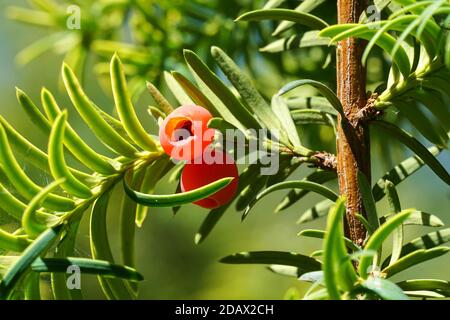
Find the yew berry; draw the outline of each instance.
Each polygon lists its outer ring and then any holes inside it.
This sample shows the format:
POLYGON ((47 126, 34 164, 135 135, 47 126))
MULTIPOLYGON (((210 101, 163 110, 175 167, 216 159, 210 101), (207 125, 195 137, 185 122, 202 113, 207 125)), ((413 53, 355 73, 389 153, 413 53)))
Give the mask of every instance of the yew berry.
POLYGON ((173 158, 179 160, 186 160, 190 161, 202 155, 204 150, 210 145, 214 137, 215 130, 207 127, 208 122, 212 117, 208 110, 202 107, 194 105, 184 105, 176 109, 167 116, 160 127, 159 136, 161 145, 165 152, 173 158))
POLYGON ((182 192, 193 190, 223 178, 228 177, 234 177, 230 184, 207 198, 194 202, 196 204, 204 208, 213 209, 221 206, 232 200, 237 190, 239 174, 236 165, 231 157, 219 150, 215 150, 213 153, 214 158, 216 161, 209 164, 204 161, 201 163, 186 163, 183 169, 180 182, 182 192))

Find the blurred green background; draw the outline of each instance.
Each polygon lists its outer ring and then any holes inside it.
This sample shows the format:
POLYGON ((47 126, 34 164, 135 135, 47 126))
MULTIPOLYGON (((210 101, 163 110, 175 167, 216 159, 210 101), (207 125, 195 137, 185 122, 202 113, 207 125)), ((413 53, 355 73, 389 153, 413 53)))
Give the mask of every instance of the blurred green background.
MULTIPOLYGON (((240 215, 232 209, 228 211, 209 237, 200 245, 194 245, 194 235, 208 211, 192 205, 184 206, 175 217, 170 209, 152 209, 143 227, 137 230, 137 269, 146 277, 140 286, 140 299, 282 299, 289 288, 294 287, 302 293, 309 286, 293 279, 273 274, 263 266, 252 265, 244 266, 219 264, 218 260, 223 256, 240 251, 267 250, 293 251, 308 254, 320 248, 322 241, 296 237, 297 233, 304 228, 324 228, 324 220, 299 226, 295 223, 301 213, 321 198, 310 195, 296 205, 281 213, 274 215, 273 210, 285 193, 279 192, 260 202, 245 222, 241 223, 240 215)), ((0 80, 1 114, 28 138, 42 148, 46 149, 46 139, 27 118, 15 99, 15 85, 29 94, 37 102, 41 87, 46 86, 68 107, 74 126, 81 129, 82 134, 89 138, 90 134, 75 115, 66 95, 59 86, 59 74, 62 58, 49 52, 26 66, 19 66, 15 61, 16 54, 27 45, 46 34, 49 30, 33 28, 8 20, 5 15, 5 9, 9 4, 22 5, 25 1, 2 0, 0 6, 0 80)), ((411 178, 398 187, 403 207, 413 207, 438 215, 446 224, 450 224, 450 189, 427 168, 423 168, 411 178)), ((416 266, 401 274, 396 280, 411 278, 439 278, 450 279, 450 254, 433 261, 416 266)), ((85 75, 85 85, 91 98, 110 112, 113 106, 112 100, 100 87, 92 70, 89 66, 85 75)), ((116 246, 114 252, 118 252, 118 206, 113 203, 110 208, 109 223, 111 242, 116 246)), ((81 284, 86 298, 99 299, 103 297, 93 276, 85 276, 81 284)), ((78 238, 77 251, 80 256, 90 256, 86 220, 85 218, 78 238)), ((373 152, 373 179, 378 178, 386 169, 381 160, 387 154, 380 154, 380 149, 374 143, 373 152)), ((298 54, 303 60, 315 55, 308 50, 295 50, 289 53, 278 55, 284 70, 290 68, 289 61, 298 54)), ((331 66, 325 72, 319 68, 315 72, 318 78, 334 78, 334 70, 331 66)), ((396 149, 399 145, 393 145, 392 156, 396 162, 411 154, 396 149)), ((144 110, 150 98, 144 93, 136 104, 137 109, 144 110)), ((407 227, 407 241, 424 233, 412 227, 407 227)), ((162 183, 158 188, 158 193, 173 192, 175 186, 162 183)), ((280 78, 278 74, 275 82, 269 85, 274 86, 285 84, 292 75, 280 78)), ((438 158, 449 169, 450 157, 447 151, 438 158)), ((303 167, 292 176, 302 178, 309 170, 303 167)), ((380 212, 386 212, 386 199, 380 202, 380 212)), ((333 4, 322 10, 334 12, 333 4)), ((304 77, 306 73, 299 69, 298 77, 304 77)), ((371 73, 377 77, 380 73, 372 69, 371 73)), ((376 68, 379 61, 374 60, 372 67, 376 68)), ((150 129, 154 130, 149 121, 145 120, 150 129)), ((93 145, 101 148, 98 142, 92 141, 93 145)), ((119 185, 115 192, 122 192, 119 185)), ((254 41, 264 43, 260 38, 254 41)))

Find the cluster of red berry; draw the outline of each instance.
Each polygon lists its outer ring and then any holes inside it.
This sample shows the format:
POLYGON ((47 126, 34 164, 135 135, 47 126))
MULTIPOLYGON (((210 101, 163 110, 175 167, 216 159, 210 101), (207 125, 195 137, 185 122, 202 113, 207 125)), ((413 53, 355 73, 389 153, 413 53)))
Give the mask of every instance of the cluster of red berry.
POLYGON ((221 190, 212 195, 207 198, 194 202, 196 204, 202 207, 212 209, 223 205, 229 202, 234 196, 237 190, 238 180, 239 175, 236 164, 231 157, 221 150, 212 148, 211 144, 214 138, 215 130, 207 127, 208 122, 212 117, 208 110, 202 107, 194 105, 185 105, 176 109, 165 118, 160 128, 159 137, 161 145, 166 153, 174 159, 187 161, 182 171, 180 183, 182 192, 189 191, 203 186, 225 177, 234 177, 231 183, 221 190), (206 161, 206 155, 207 155, 215 161, 206 161))

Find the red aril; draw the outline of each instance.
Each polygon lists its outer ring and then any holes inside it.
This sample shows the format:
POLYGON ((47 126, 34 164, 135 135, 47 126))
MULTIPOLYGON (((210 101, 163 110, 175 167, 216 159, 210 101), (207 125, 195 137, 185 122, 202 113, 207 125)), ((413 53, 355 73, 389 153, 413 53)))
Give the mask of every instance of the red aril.
POLYGON ((201 206, 201 207, 211 209, 219 207, 227 203, 233 199, 238 187, 238 181, 239 175, 237 167, 232 158, 228 155, 218 150, 214 150, 214 158, 220 160, 210 164, 203 161, 200 163, 187 163, 184 167, 181 176, 181 190, 184 192, 199 188, 203 186, 223 178, 230 177, 234 177, 231 183, 222 189, 207 198, 194 202, 194 204, 201 206))
POLYGON ((173 158, 179 160, 185 160, 190 161, 202 155, 204 150, 210 145, 214 137, 215 130, 207 127, 208 122, 212 117, 208 110, 202 107, 194 105, 185 105, 176 109, 165 118, 160 128, 159 135, 160 142, 165 152, 173 158))

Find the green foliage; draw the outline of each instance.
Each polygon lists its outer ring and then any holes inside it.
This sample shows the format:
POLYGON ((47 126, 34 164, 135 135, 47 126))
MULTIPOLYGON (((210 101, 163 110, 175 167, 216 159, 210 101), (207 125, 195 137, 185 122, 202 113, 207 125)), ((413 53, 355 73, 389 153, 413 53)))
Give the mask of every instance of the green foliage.
MULTIPOLYGON (((109 93, 109 85, 106 80, 109 75, 109 58, 117 52, 124 64, 126 73, 129 78, 129 94, 134 99, 142 95, 145 87, 141 84, 150 78, 159 88, 164 82, 164 71, 182 67, 180 63, 183 59, 182 49, 195 47, 208 62, 213 61, 205 54, 212 43, 218 44, 235 59, 243 53, 249 57, 256 51, 258 43, 253 36, 257 33, 262 34, 270 32, 262 25, 239 26, 232 21, 242 12, 257 9, 263 1, 247 1, 233 0, 227 3, 217 0, 207 2, 200 0, 191 1, 185 0, 149 2, 148 0, 121 0, 79 1, 75 3, 80 9, 80 28, 69 29, 66 21, 73 19, 73 12, 68 10, 68 2, 61 0, 40 0, 31 2, 29 7, 10 6, 7 10, 7 16, 11 19, 34 27, 45 28, 51 31, 21 51, 17 57, 17 63, 24 65, 46 54, 54 52, 63 56, 63 60, 75 70, 78 77, 83 82, 90 68, 90 61, 94 62, 94 71, 98 76, 100 85, 109 93), (129 31, 132 35, 132 42, 126 35, 129 31)), ((275 58, 261 56, 268 66, 276 62, 275 58)), ((285 73, 291 72, 286 68, 285 73)), ((249 64, 250 68, 257 68, 249 64)))
MULTIPOLYGON (((228 185, 230 178, 225 178, 189 192, 166 195, 152 194, 157 182, 172 168, 157 141, 144 131, 136 115, 127 91, 122 65, 118 57, 114 56, 111 61, 111 80, 118 119, 106 114, 85 94, 75 74, 67 64, 63 66, 62 73, 67 92, 74 106, 84 121, 101 142, 118 156, 114 159, 94 152, 69 124, 67 118, 68 110, 61 110, 52 94, 46 88, 42 92, 42 102, 46 115, 44 116, 30 98, 20 91, 19 100, 26 108, 34 111, 29 115, 40 122, 49 136, 48 153, 44 153, 16 133, 5 121, 5 125, 15 138, 35 150, 37 154, 48 162, 48 166, 42 166, 56 181, 43 188, 38 187, 20 168, 9 145, 7 133, 1 126, 4 138, 2 165, 10 171, 8 176, 19 192, 29 196, 31 200, 28 205, 22 203, 11 194, 5 193, 6 207, 13 207, 17 216, 21 216, 22 227, 27 237, 17 236, 4 232, 3 249, 15 249, 20 252, 27 246, 29 241, 39 236, 53 225, 63 223, 70 225, 78 223, 79 218, 90 205, 94 203, 91 215, 100 221, 91 220, 91 246, 93 258, 105 259, 114 264, 105 227, 107 196, 114 185, 123 180, 124 192, 121 221, 122 257, 127 269, 135 265, 134 248, 134 228, 144 222, 146 214, 145 206, 159 207, 164 206, 174 207, 207 197, 228 185), (66 147, 90 172, 76 171, 65 162, 66 147), (30 194, 30 186, 35 186, 36 193, 30 194), (23 209, 23 215, 17 213, 23 209), (71 206, 61 206, 66 203, 71 206)), ((211 86, 211 92, 202 97, 212 100, 225 92, 225 97, 234 97, 223 102, 225 111, 229 102, 240 105, 240 110, 247 113, 248 123, 260 125, 257 120, 212 71, 198 73, 198 83, 213 76, 218 86, 211 86)), ((89 272, 98 272, 100 283, 106 296, 113 299, 132 298, 136 296, 133 288, 117 279, 105 279, 102 269, 94 269, 89 272)), ((247 99, 259 99, 260 103, 266 103, 256 90, 248 85, 245 77, 238 84, 247 99)), ((281 148, 290 160, 284 164, 289 164, 299 150, 307 150, 296 142, 295 151, 289 142, 281 148)), ((167 100, 154 86, 149 85, 151 94, 158 97, 161 112, 170 110, 167 100)), ((246 199, 245 203, 254 201, 254 195, 245 191, 245 170, 240 180, 241 199, 246 199)), ((330 190, 315 184, 313 189, 335 199, 336 195, 330 190)), ((255 163, 248 175, 248 184, 259 173, 260 165, 255 163)), ((187 53, 187 63, 194 63, 189 57, 193 57, 199 66, 206 66, 194 54, 187 53)), ((217 212, 225 212, 225 207, 211 211, 216 223, 220 216, 217 212)), ((221 62, 224 69, 229 65, 237 71, 229 57, 221 62)), ((314 160, 311 156, 296 162, 295 166, 314 160)), ((57 235, 55 240, 58 246, 65 238, 57 235)), ((237 126, 244 128, 245 124, 236 118, 237 126)), ((209 231, 201 237, 196 235, 196 241, 200 242, 209 231)), ((287 136, 286 132, 279 126, 280 134, 287 136)), ((184 92, 181 85, 183 93, 187 95, 199 89, 184 92)), ((182 83, 183 78, 178 77, 173 80, 182 83)), ((267 137, 266 144, 274 143, 267 137)), ((211 229, 214 225, 209 223, 207 229, 211 229)), ((267 110, 272 118, 270 105, 267 110)), ((190 84, 190 88, 195 88, 195 84, 190 84)), ((58 288, 57 282, 52 288, 58 288)))
MULTIPOLYGON (((431 216, 414 209, 401 210, 395 187, 426 163, 445 183, 449 184, 447 169, 433 157, 448 143, 448 103, 441 103, 438 108, 430 99, 431 90, 437 90, 438 100, 448 98, 448 71, 444 65, 447 52, 444 40, 448 32, 438 25, 442 15, 450 13, 447 2, 413 3, 393 12, 386 20, 363 24, 341 25, 322 27, 309 23, 320 19, 309 14, 310 1, 306 1, 294 10, 272 9, 253 11, 240 16, 238 20, 284 19, 273 34, 278 35, 293 25, 297 19, 311 28, 323 29, 317 34, 307 33, 277 40, 262 50, 275 52, 305 46, 300 40, 302 36, 315 45, 323 45, 322 39, 328 37, 332 43, 351 37, 355 37, 370 40, 363 57, 364 64, 375 44, 392 58, 391 74, 385 90, 380 92, 371 108, 383 110, 399 105, 400 115, 406 117, 422 136, 438 146, 427 149, 418 139, 394 124, 378 120, 373 123, 376 127, 385 130, 417 154, 407 159, 386 174, 371 188, 367 178, 361 174, 358 178, 369 221, 360 216, 373 232, 366 240, 363 248, 352 247, 353 254, 347 253, 345 247, 349 240, 344 238, 342 224, 345 206, 342 198, 333 206, 331 200, 324 200, 301 216, 299 223, 304 223, 328 214, 327 230, 302 230, 299 235, 324 238, 322 269, 324 278, 316 278, 304 299, 344 299, 353 298, 406 299, 410 297, 449 297, 446 289, 432 291, 433 284, 445 286, 445 281, 409 280, 418 286, 409 290, 405 282, 396 284, 385 279, 411 266, 445 254, 449 248, 438 246, 448 241, 447 237, 435 236, 431 238, 438 241, 430 248, 421 246, 426 240, 415 240, 417 248, 412 243, 403 247, 403 227, 409 224, 430 225, 431 216), (388 237, 393 234, 394 243, 391 256, 382 263, 376 253, 388 237), (375 205, 386 193, 392 206, 392 213, 379 219, 375 205), (432 119, 420 110, 424 105, 437 119, 432 119), (352 260, 359 266, 358 274, 354 274, 353 267, 347 264, 352 260), (410 105, 413 98, 423 106, 410 105), (422 283, 431 289, 419 291, 422 283), (437 80, 434 89, 431 84, 433 80, 437 80), (392 30, 399 32, 397 38, 392 30), (379 28, 372 28, 377 23, 379 28), (385 263, 390 260, 390 266, 385 263)), ((298 109, 290 112, 297 126, 301 126, 309 123, 327 125, 331 124, 319 102, 309 99, 308 106, 304 104, 298 109)), ((342 113, 342 107, 330 89, 319 83, 309 80, 299 80, 282 88, 280 94, 303 84, 315 84, 338 113, 342 113)), ((278 207, 277 212, 294 204, 306 195, 306 191, 293 189, 278 207)), ((308 281, 312 278, 301 278, 291 266, 269 267, 274 272, 308 281)), ((332 175, 326 176, 318 171, 305 178, 320 183, 333 179, 332 175)), ((387 8, 388 2, 380 2, 380 11, 387 8)), ((258 194, 257 199, 271 190, 272 186, 258 194)), ((281 182, 287 185, 294 182, 281 182)), ((436 221, 438 227, 443 224, 436 221)), ((268 260, 267 264, 276 263, 268 260)))
POLYGON ((321 263, 315 259, 296 253, 269 251, 262 251, 260 252, 244 252, 225 257, 221 259, 221 263, 236 264, 270 264, 296 267, 297 273, 299 276, 305 273, 313 271, 320 270, 321 263))
POLYGON ((125 190, 128 196, 136 202, 143 205, 155 207, 172 207, 194 202, 205 198, 215 193, 221 189, 227 186, 233 179, 232 177, 228 177, 216 181, 194 190, 186 192, 169 195, 153 195, 141 193, 133 190, 131 188, 126 182, 126 179, 124 179, 124 184, 125 190))
MULTIPOLYGON (((87 14, 82 22, 85 27, 75 34, 65 30, 67 15, 61 1, 33 1, 35 9, 9 8, 10 17, 29 24, 45 26, 58 32, 36 42, 19 54, 18 60, 25 63, 50 50, 64 45, 65 61, 62 68, 62 82, 72 105, 95 136, 110 152, 101 155, 69 123, 70 110, 60 108, 54 95, 44 87, 41 93, 42 111, 24 91, 17 89, 18 102, 33 122, 48 138, 48 151, 40 150, 0 117, 0 207, 15 220, 16 231, 10 233, 0 229, 0 248, 9 252, 0 257, 0 298, 39 298, 39 273, 50 273, 54 298, 69 299, 80 297, 79 292, 67 292, 64 271, 72 264, 78 265, 83 272, 95 274, 106 297, 110 299, 134 299, 138 297, 138 282, 144 279, 136 269, 135 230, 145 222, 148 207, 177 207, 209 196, 228 185, 231 178, 221 179, 198 189, 183 193, 179 192, 180 166, 174 166, 152 134, 148 133, 135 112, 136 101, 147 81, 147 88, 156 105, 147 108, 156 124, 171 112, 176 104, 200 104, 214 115, 208 126, 223 132, 230 128, 240 130, 248 142, 255 138, 247 129, 265 129, 264 144, 280 154, 280 168, 272 177, 261 175, 262 163, 250 163, 240 174, 235 206, 244 219, 262 198, 276 191, 290 189, 275 208, 276 213, 296 204, 312 191, 328 198, 300 215, 299 225, 327 215, 326 230, 301 230, 299 236, 323 239, 322 250, 308 255, 277 251, 243 252, 225 257, 220 262, 232 264, 266 264, 272 272, 312 283, 304 299, 406 299, 410 297, 450 297, 448 281, 433 279, 410 279, 395 284, 390 278, 412 266, 446 254, 450 249, 443 245, 450 240, 449 229, 438 230, 404 244, 404 227, 410 225, 443 227, 440 217, 411 208, 402 209, 395 187, 426 164, 446 184, 450 183, 449 173, 435 156, 448 145, 449 117, 449 33, 444 24, 450 12, 450 5, 444 1, 376 2, 387 20, 365 23, 367 16, 361 16, 361 23, 335 25, 312 13, 326 1, 305 0, 296 9, 287 9, 283 1, 271 0, 261 9, 218 1, 209 8, 200 1, 163 2, 154 5, 165 13, 158 16, 144 1, 80 1, 87 14), (357 179, 368 216, 357 215, 370 231, 361 247, 344 236, 345 198, 323 184, 336 178, 335 166, 336 156, 319 150, 307 137, 312 125, 328 126, 335 130, 338 115, 345 116, 342 105, 330 85, 316 80, 304 79, 289 81, 274 94, 261 85, 255 70, 292 50, 333 44, 350 37, 369 40, 363 59, 388 56, 391 61, 384 61, 390 78, 378 90, 368 111, 385 112, 381 120, 362 115, 358 121, 364 121, 408 147, 414 154, 386 173, 373 185, 361 172, 357 179), (87 96, 82 81, 88 54, 95 55, 95 70, 101 80, 109 74, 116 117, 107 113, 87 96), (255 52, 251 30, 264 31, 267 24, 229 24, 236 16, 238 21, 281 20, 271 35, 281 37, 261 48, 268 54, 256 69, 249 58, 255 52), (106 224, 111 194, 115 185, 120 189, 120 262, 116 262, 106 224), (90 215, 90 240, 91 258, 74 257, 79 222, 84 215, 90 215), (38 184, 24 171, 15 154, 27 155, 25 161, 53 179, 48 185, 38 184), (122 22, 128 14, 135 43, 124 43, 116 37, 127 26, 122 22), (169 182, 177 186, 176 194, 157 194, 157 184, 169 174, 169 182), (303 180, 289 178, 298 168, 307 166, 313 169, 303 180), (382 262, 381 247, 392 236, 393 251, 382 262), (387 194, 391 210, 382 214, 376 205, 387 194), (404 118, 418 134, 412 134, 401 128, 404 118), (166 31, 175 18, 179 34, 166 31), (249 71, 237 63, 243 55, 249 71), (226 12, 229 16, 220 14, 216 21, 210 17, 216 12, 226 12), (222 49, 212 45, 209 37, 220 42, 222 49), (427 148, 422 140, 427 140, 435 145, 427 148), (69 154, 75 162, 65 161, 69 154), (379 47, 382 54, 373 49, 379 47)), ((205 241, 232 203, 208 212, 195 237, 195 244, 205 241)), ((280 67, 278 75, 290 75, 290 68, 280 67)), ((329 53, 334 47, 320 49, 329 53)), ((387 146, 388 141, 377 142, 387 146)))

